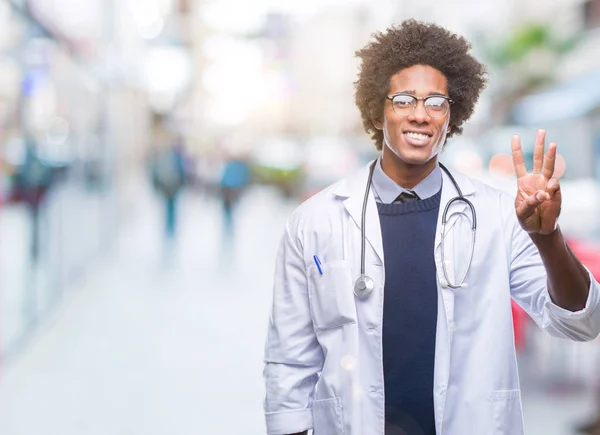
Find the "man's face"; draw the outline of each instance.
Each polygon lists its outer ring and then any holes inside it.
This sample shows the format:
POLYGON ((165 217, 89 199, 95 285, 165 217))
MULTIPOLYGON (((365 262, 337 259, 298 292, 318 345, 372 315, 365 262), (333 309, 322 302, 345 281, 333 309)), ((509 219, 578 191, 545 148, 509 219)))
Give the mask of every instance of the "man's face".
MULTIPOLYGON (((373 122, 377 128, 383 130, 384 136, 384 156, 390 151, 402 162, 409 165, 424 165, 431 161, 440 151, 445 141, 449 126, 450 111, 441 117, 431 117, 425 109, 424 101, 419 100, 413 114, 401 115, 394 111, 393 104, 391 100, 385 100, 384 111, 384 119, 373 122)), ((426 97, 432 95, 439 95, 448 96, 447 79, 441 72, 431 67, 422 65, 416 65, 400 71, 391 77, 389 96, 400 93, 412 95, 416 97, 426 97)))

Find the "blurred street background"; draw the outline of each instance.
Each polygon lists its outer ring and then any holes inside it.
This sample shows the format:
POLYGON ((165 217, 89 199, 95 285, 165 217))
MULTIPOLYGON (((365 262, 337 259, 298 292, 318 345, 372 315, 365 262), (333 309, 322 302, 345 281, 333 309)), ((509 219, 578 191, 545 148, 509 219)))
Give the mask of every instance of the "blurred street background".
MULTIPOLYGON (((288 215, 304 200, 375 157, 375 149, 362 127, 352 94, 358 63, 352 54, 366 43, 372 33, 408 18, 434 21, 468 37, 478 58, 489 66, 490 83, 463 135, 450 140, 441 158, 449 166, 514 194, 516 187, 510 154, 510 136, 520 134, 530 163, 535 130, 545 127, 548 139, 558 143, 557 167, 564 195, 561 226, 577 256, 600 278, 600 0, 305 0, 299 3, 279 0, 0 0, 0 435, 63 435, 264 434, 262 361, 276 251, 288 215)), ((572 343, 545 337, 515 305, 514 313, 527 435, 571 435, 596 418, 600 407, 600 342, 572 343)))

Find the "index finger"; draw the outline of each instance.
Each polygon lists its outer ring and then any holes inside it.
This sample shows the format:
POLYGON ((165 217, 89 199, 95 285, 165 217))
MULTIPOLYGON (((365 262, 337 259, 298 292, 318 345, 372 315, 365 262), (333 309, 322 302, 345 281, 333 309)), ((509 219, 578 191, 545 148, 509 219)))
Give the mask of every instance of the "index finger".
POLYGON ((517 178, 520 178, 527 175, 527 170, 522 152, 521 145, 520 136, 514 135, 511 139, 511 144, 513 164, 517 178))

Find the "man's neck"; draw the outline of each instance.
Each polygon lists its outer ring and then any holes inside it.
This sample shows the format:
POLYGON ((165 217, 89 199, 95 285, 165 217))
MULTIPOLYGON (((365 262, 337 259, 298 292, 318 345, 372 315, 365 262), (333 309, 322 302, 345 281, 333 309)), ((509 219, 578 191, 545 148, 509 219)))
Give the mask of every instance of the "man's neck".
POLYGON ((435 168, 437 164, 437 157, 435 157, 423 164, 416 165, 407 163, 399 159, 397 156, 390 152, 384 152, 382 156, 381 163, 384 173, 400 186, 406 189, 412 189, 428 176, 435 168))

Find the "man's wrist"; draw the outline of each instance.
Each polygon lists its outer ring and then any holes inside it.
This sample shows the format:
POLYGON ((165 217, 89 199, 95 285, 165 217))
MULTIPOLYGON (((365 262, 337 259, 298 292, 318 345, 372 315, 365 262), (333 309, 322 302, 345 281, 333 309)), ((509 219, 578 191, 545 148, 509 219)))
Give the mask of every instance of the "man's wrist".
POLYGON ((540 250, 546 247, 555 247, 559 244, 565 243, 558 225, 558 223, 555 228, 551 233, 547 234, 533 233, 528 233, 533 242, 540 250))

